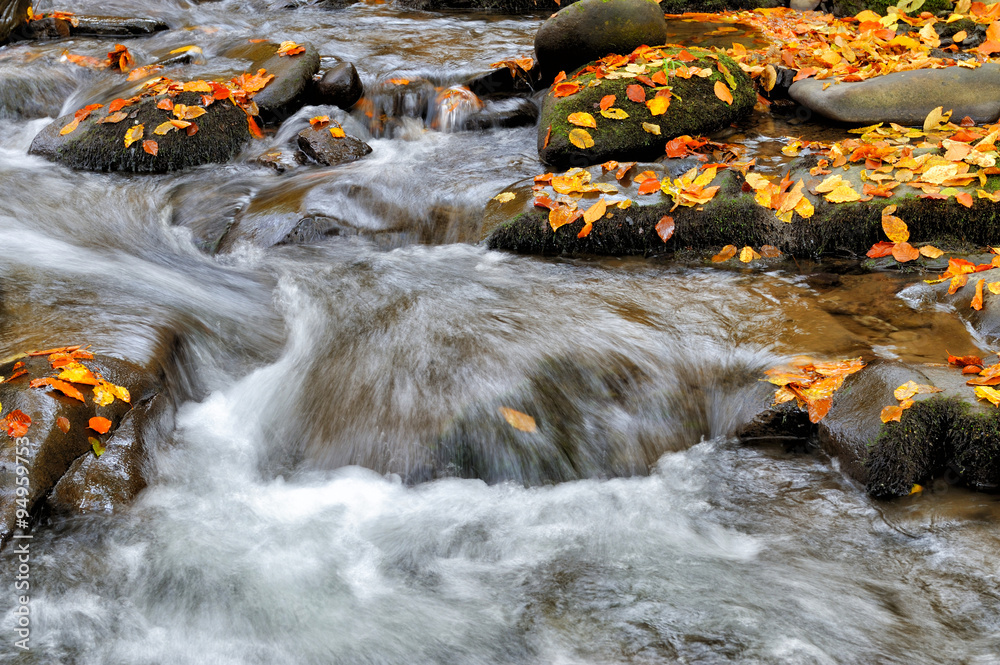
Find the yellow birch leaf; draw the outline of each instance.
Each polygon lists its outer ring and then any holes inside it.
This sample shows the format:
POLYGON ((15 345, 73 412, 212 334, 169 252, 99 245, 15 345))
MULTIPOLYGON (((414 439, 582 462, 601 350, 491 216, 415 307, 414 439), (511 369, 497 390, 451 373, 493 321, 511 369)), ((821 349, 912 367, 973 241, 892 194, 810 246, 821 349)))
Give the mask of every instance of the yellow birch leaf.
POLYGON ((143 138, 144 126, 143 124, 138 124, 128 129, 124 138, 124 143, 125 147, 129 147, 137 141, 141 140, 143 138))
POLYGON ((605 214, 607 207, 606 201, 602 198, 595 203, 586 210, 583 215, 585 223, 592 224, 601 218, 605 214))
POLYGON ((810 200, 804 196, 794 207, 794 212, 798 213, 804 219, 810 218, 814 213, 814 207, 810 200))
POLYGON ((154 130, 154 134, 159 135, 165 135, 172 131, 176 131, 177 127, 170 121, 167 121, 157 126, 154 130))
POLYGON ((594 147, 594 142, 592 136, 585 129, 575 128, 569 132, 569 141, 578 148, 583 149, 594 147))
POLYGON ((568 122, 579 127, 597 128, 596 121, 591 114, 584 112, 571 113, 567 118, 568 122))
POLYGON ((643 130, 650 134, 657 135, 661 134, 660 126, 655 124, 644 122, 643 121, 642 126, 643 130))
POLYGON ((931 245, 926 245, 919 248, 920 254, 924 256, 929 258, 934 259, 938 258, 944 254, 943 251, 931 245))
POLYGON ((984 399, 990 402, 995 406, 1000 407, 1000 391, 998 391, 994 388, 987 386, 975 386, 975 394, 978 399, 984 399))
POLYGON ((995 295, 1000 295, 1000 281, 996 281, 998 282, 993 282, 987 283, 987 287, 989 291, 995 295))
POLYGON ((753 248, 749 246, 745 246, 739 253, 739 260, 744 263, 749 263, 753 260, 761 258, 760 254, 756 252, 753 248))
POLYGON ((860 195, 853 188, 850 184, 845 182, 840 185, 828 194, 826 194, 825 199, 830 202, 835 203, 843 203, 856 201, 860 199, 860 195))
POLYGON ((512 192, 503 192, 492 198, 497 201, 501 203, 506 203, 511 201, 515 199, 517 195, 512 192))
POLYGON ((601 110, 601 115, 606 118, 617 120, 627 119, 629 116, 624 110, 617 108, 610 108, 605 110, 601 110))

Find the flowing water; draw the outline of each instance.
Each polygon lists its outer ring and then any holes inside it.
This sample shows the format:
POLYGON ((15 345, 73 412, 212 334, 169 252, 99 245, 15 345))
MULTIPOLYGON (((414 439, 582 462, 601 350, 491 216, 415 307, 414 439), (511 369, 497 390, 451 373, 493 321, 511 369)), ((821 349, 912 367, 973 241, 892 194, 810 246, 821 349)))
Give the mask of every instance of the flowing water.
MULTIPOLYGON (((416 117, 401 120, 397 131, 371 138, 372 155, 349 165, 279 174, 248 162, 289 139, 292 124, 253 147, 234 163, 165 176, 137 177, 71 172, 25 153, 34 134, 50 119, 0 118, 0 329, 4 350, 87 342, 102 352, 143 362, 179 334, 183 399, 173 429, 153 446, 149 486, 130 509, 113 516, 61 518, 34 532, 32 572, 32 651, 14 649, 13 554, 0 554, 0 662, 49 664, 618 663, 1000 663, 997 500, 947 487, 893 503, 876 503, 812 447, 747 447, 725 437, 748 407, 733 378, 752 376, 789 354, 874 355, 937 362, 945 345, 959 353, 976 343, 949 312, 913 310, 893 295, 911 277, 861 273, 840 264, 785 263, 781 269, 713 269, 660 259, 544 260, 489 252, 475 245, 483 202, 513 181, 539 172, 533 128, 438 132, 416 117), (617 397, 578 393, 566 382, 552 408, 586 416, 573 444, 592 452, 593 468, 572 482, 538 483, 527 466, 504 482, 433 477, 435 441, 460 415, 542 378, 558 385, 564 373, 623 375, 617 397), (189 229, 216 223, 237 209, 243 230, 209 257, 189 229), (264 248, 307 216, 331 219, 337 231, 308 243, 264 248), (594 442, 608 442, 618 458, 602 458, 594 442)), ((128 44, 142 63, 181 45, 199 44, 209 68, 215 53, 249 38, 309 40, 325 55, 354 61, 369 87, 392 77, 423 78, 447 87, 503 58, 526 54, 542 17, 415 13, 384 5, 356 5, 341 11, 273 9, 278 2, 102 1, 61 7, 79 12, 163 17, 175 30, 128 44)), ((110 78, 58 62, 62 50, 103 56, 113 42, 81 41, 0 49, 0 72, 26 71, 65 114, 107 90, 110 78)), ((738 135, 767 167, 780 169, 780 137, 796 127, 759 117, 738 135)), ((15 93, 0 87, 0 102, 10 109, 15 93)), ((499 441, 484 457, 503 459, 499 441)))

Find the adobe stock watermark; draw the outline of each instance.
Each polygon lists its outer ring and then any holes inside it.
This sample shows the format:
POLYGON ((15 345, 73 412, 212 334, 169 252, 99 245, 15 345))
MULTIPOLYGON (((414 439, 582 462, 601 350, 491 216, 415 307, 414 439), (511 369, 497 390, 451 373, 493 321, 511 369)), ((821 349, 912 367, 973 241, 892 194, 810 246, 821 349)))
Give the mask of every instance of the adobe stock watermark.
POLYGON ((15 607, 13 611, 15 622, 14 647, 29 652, 30 632, 31 627, 30 602, 30 541, 34 536, 24 533, 29 527, 29 513, 28 509, 30 489, 30 481, 28 473, 27 461, 29 439, 23 437, 15 439, 16 475, 16 529, 11 541, 12 551, 16 558, 16 567, 14 573, 15 607))

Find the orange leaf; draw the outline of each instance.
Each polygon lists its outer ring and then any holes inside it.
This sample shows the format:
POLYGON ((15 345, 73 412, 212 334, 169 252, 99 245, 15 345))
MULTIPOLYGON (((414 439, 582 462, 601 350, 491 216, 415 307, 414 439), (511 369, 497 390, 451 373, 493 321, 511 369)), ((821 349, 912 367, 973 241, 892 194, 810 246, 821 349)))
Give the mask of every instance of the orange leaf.
POLYGON ((594 118, 591 114, 584 112, 576 112, 571 114, 567 117, 567 121, 571 124, 581 127, 596 128, 596 122, 594 118))
POLYGON ((638 191, 639 195, 644 195, 651 194, 660 190, 660 181, 654 177, 644 180, 640 185, 638 191))
POLYGON ((887 406, 882 409, 880 416, 881 422, 886 423, 891 421, 900 422, 904 409, 899 406, 887 406))
POLYGON ((716 255, 712 257, 712 262, 721 262, 728 261, 736 255, 738 249, 733 245, 727 245, 716 255))
POLYGON ((896 243, 886 242, 883 241, 875 244, 866 254, 869 258, 879 258, 891 255, 896 243))
POLYGON ((520 431, 531 433, 536 431, 537 427, 535 419, 529 415, 519 411, 506 407, 499 407, 499 411, 509 425, 520 431))
POLYGON ((603 197, 586 210, 583 215, 584 221, 588 224, 592 224, 603 217, 606 212, 607 205, 603 197))
POLYGON ((973 200, 971 194, 968 192, 962 192, 955 195, 956 201, 967 208, 971 208, 973 204, 973 200))
POLYGON ((658 222, 655 227, 656 232, 665 244, 672 236, 675 230, 675 223, 673 218, 669 216, 663 216, 658 222))
POLYGON ((48 385, 69 397, 85 403, 85 399, 82 393, 73 385, 64 381, 52 378, 34 379, 29 386, 32 388, 37 388, 44 385, 48 385))
POLYGON ((543 150, 545 147, 546 149, 549 144, 551 137, 552 128, 550 124, 547 130, 547 132, 545 138, 543 142, 543 150))
POLYGON ((552 91, 553 96, 557 98, 566 97, 576 93, 580 90, 580 85, 575 82, 565 82, 553 86, 552 91))
POLYGON ((626 95, 628 99, 636 103, 644 103, 646 100, 646 96, 645 89, 641 86, 636 84, 632 84, 626 87, 626 95))
POLYGON ((556 85, 566 80, 567 76, 565 71, 560 71, 553 81, 553 85, 556 85))
POLYGON ((312 127, 316 129, 320 129, 325 128, 329 124, 330 120, 329 115, 322 115, 310 118, 309 122, 312 127))
POLYGON ((57 378, 64 381, 88 385, 98 385, 98 380, 87 367, 79 363, 74 362, 64 367, 57 378))
POLYGON ((253 117, 248 115, 247 118, 249 130, 251 134, 254 138, 261 139, 263 138, 263 134, 255 121, 253 117))
POLYGON ((675 57, 675 59, 684 62, 692 62, 698 59, 688 51, 686 49, 682 49, 675 57))
POLYGON ((294 56, 305 52, 305 47, 299 45, 292 41, 284 41, 279 46, 277 53, 278 57, 287 56, 294 56))
POLYGON ((926 245, 919 248, 920 254, 929 258, 934 259, 938 258, 944 254, 943 251, 931 245, 926 245))
POLYGON ((665 96, 657 96, 646 101, 645 103, 651 115, 655 116, 662 115, 668 109, 670 102, 669 98, 665 96))
POLYGON ((917 259, 920 255, 919 251, 907 242, 899 242, 893 247, 892 254, 893 258, 899 263, 903 263, 917 259))
POLYGON ((79 124, 80 120, 75 118, 73 120, 63 127, 60 131, 60 135, 66 135, 76 130, 79 124))
POLYGON ((949 364, 960 366, 982 366, 983 362, 981 358, 973 355, 965 356, 952 356, 949 351, 948 360, 949 364))
POLYGON ((616 99, 616 95, 607 95, 601 98, 600 105, 600 110, 606 110, 614 106, 616 99))
POLYGON ((895 243, 903 242, 907 241, 909 237, 909 233, 907 225, 903 220, 896 216, 883 214, 881 220, 883 229, 889 240, 895 243))
POLYGON ((56 419, 56 423, 60 430, 64 433, 68 433, 71 427, 70 423, 68 419, 64 417, 60 417, 56 419))
POLYGON ((730 90, 723 81, 716 81, 714 85, 714 92, 717 97, 729 105, 732 105, 734 101, 730 90))
POLYGON ((0 421, 0 427, 6 429, 8 435, 12 438, 16 438, 25 436, 32 421, 30 416, 18 409, 11 412, 0 421))
POLYGON ((765 258, 776 258, 781 256, 781 252, 777 247, 770 245, 764 245, 761 247, 760 254, 765 258))
POLYGON ((594 142, 592 137, 585 129, 575 128, 569 132, 568 138, 571 143, 578 148, 583 149, 589 148, 594 146, 594 142))
POLYGON ((572 209, 564 205, 558 205, 551 209, 548 217, 550 226, 554 232, 563 226, 574 222, 582 217, 583 213, 578 210, 572 209))
POLYGON ((112 423, 109 419, 102 417, 94 417, 89 419, 88 427, 100 434, 106 434, 109 430, 112 424, 112 423))
POLYGON ((975 294, 971 302, 971 307, 977 311, 982 309, 983 305, 983 287, 986 279, 979 279, 975 288, 975 294))
POLYGON ((97 121, 100 124, 114 124, 120 122, 124 120, 128 117, 126 113, 122 111, 117 111, 119 112, 112 113, 97 121))
POLYGON ((158 155, 158 145, 157 141, 153 140, 144 140, 142 144, 143 150, 147 153, 154 156, 158 155))
POLYGON ((333 138, 345 138, 346 134, 342 128, 338 126, 339 127, 330 127, 329 130, 330 133, 333 138))

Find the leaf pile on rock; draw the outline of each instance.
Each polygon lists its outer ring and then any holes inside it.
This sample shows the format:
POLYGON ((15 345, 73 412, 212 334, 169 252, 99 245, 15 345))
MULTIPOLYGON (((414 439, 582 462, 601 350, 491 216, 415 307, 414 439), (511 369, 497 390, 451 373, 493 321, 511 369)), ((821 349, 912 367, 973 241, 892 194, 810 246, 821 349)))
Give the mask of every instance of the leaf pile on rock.
POLYGON ((846 377, 863 369, 866 363, 859 358, 837 361, 819 362, 807 357, 793 359, 788 365, 773 368, 766 371, 767 381, 779 387, 775 393, 774 404, 780 404, 795 400, 800 409, 807 410, 810 422, 819 423, 831 408, 834 393, 842 386, 846 377))

